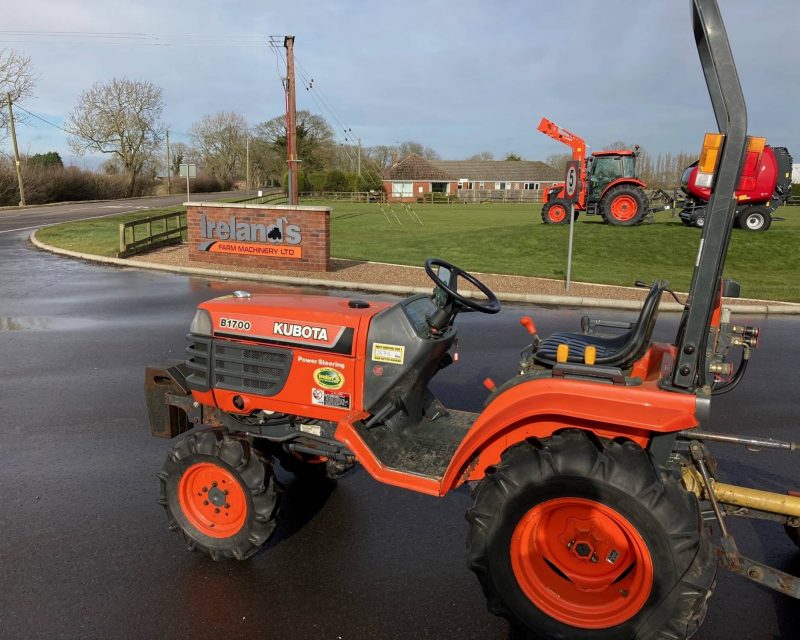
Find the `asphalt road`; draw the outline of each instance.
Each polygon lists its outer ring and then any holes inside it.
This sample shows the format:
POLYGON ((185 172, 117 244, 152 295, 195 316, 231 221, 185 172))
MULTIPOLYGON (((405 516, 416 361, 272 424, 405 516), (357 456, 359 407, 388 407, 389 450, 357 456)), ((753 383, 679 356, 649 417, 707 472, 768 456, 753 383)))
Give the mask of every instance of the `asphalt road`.
MULTIPOLYGON (((506 623, 488 614, 479 585, 465 565, 467 491, 437 499, 378 484, 358 469, 324 493, 311 491, 281 474, 287 490, 282 522, 268 548, 246 562, 217 563, 183 548, 178 535, 167 531, 163 509, 156 504, 158 472, 170 443, 148 435, 142 392, 144 366, 181 355, 188 325, 196 303, 236 288, 276 290, 252 283, 214 282, 143 271, 103 267, 38 252, 26 240, 29 231, 12 231, 10 223, 0 230, 0 355, 4 367, 0 393, 0 551, 0 638, 127 638, 442 639, 500 640, 509 637, 506 623)), ((762 328, 762 339, 742 388, 715 400, 712 428, 798 439, 796 387, 800 321, 792 318, 741 318, 762 328)), ((517 323, 521 314, 530 313, 543 333, 579 325, 580 310, 508 307, 497 317, 468 314, 461 316, 460 362, 441 373, 433 389, 449 406, 478 411, 484 398, 483 377, 502 380, 514 373, 517 357, 528 336, 517 323)), ((721 572, 708 619, 698 638, 796 638, 800 633, 800 608, 796 602, 721 572)), ((774 452, 751 453, 722 445, 715 448, 725 479, 781 491, 797 485, 797 454, 774 452)), ((734 525, 743 552, 799 575, 800 554, 778 525, 741 522, 734 525)), ((658 338, 671 338, 677 317, 668 314, 659 320, 658 338)), ((606 318, 629 318, 631 314, 608 312, 606 318)))
MULTIPOLYGON (((0 210, 0 234, 8 234, 18 231, 35 229, 40 226, 71 220, 108 216, 128 211, 173 206, 186 202, 186 195, 172 195, 97 202, 68 203, 44 206, 33 206, 20 209, 8 209, 0 210)), ((221 192, 210 194, 194 194, 193 200, 203 201, 214 200, 241 194, 241 192, 221 192)))

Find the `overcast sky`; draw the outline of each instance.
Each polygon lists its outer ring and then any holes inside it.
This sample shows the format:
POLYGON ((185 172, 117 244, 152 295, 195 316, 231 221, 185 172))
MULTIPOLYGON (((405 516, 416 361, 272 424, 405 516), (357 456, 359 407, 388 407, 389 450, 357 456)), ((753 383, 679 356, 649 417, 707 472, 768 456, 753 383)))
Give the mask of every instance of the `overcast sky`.
MULTIPOLYGON (((499 157, 512 150, 527 159, 541 159, 567 149, 535 131, 542 115, 584 137, 595 150, 617 139, 640 144, 652 153, 699 150, 703 132, 716 129, 690 29, 689 0, 580 0, 564 1, 408 0, 401 2, 338 0, 261 1, 164 0, 0 0, 0 48, 14 48, 31 57, 39 80, 34 97, 23 104, 27 109, 61 126, 83 90, 97 82, 124 76, 161 85, 166 103, 164 118, 175 141, 184 140, 194 121, 221 110, 240 112, 253 124, 283 113, 284 100, 274 53, 266 44, 269 35, 295 34, 297 58, 315 85, 309 92, 298 83, 298 108, 322 114, 343 138, 344 125, 367 146, 414 140, 436 149, 444 159, 461 159, 486 149, 499 157), (127 37, 121 44, 84 36, 37 36, 8 34, 13 31, 157 34, 155 47, 127 37)), ((796 125, 800 100, 800 67, 795 54, 800 12, 799 0, 720 0, 749 108, 750 132, 787 147, 800 159, 800 134, 796 125)), ((55 150, 71 158, 64 132, 37 122, 18 130, 21 149, 29 154, 55 150)))

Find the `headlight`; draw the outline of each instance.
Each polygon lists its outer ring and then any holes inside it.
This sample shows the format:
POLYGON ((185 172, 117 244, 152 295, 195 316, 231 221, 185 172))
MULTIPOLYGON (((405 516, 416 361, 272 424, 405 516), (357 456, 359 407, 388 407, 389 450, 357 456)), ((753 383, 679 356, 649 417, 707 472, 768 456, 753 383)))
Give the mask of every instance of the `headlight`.
POLYGON ((212 333, 212 323, 210 314, 206 310, 198 309, 197 310, 190 326, 190 333, 192 334, 211 337, 212 333))

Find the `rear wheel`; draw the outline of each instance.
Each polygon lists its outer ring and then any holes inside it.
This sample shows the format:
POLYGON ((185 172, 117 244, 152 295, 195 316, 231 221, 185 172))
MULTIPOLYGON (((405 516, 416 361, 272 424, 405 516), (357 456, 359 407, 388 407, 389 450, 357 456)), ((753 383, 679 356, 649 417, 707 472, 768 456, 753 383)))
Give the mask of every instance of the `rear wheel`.
POLYGON ((675 640, 691 637, 703 622, 716 571, 716 560, 701 521, 696 499, 682 488, 675 479, 656 470, 648 454, 635 444, 598 440, 581 431, 568 431, 541 442, 533 440, 511 448, 474 492, 474 504, 466 516, 470 523, 469 562, 482 584, 490 611, 505 618, 532 638, 572 639, 576 640, 669 638, 675 640))
POLYGON ((646 195, 642 189, 636 186, 628 184, 622 184, 611 188, 604 194, 600 202, 599 210, 606 223, 619 226, 632 226, 640 224, 643 220, 648 208, 648 201, 646 195))
POLYGON ((166 508, 170 530, 182 532, 189 549, 203 551, 216 560, 227 558, 246 559, 258 550, 267 540, 276 527, 277 493, 271 462, 250 446, 246 440, 224 435, 216 428, 186 435, 170 450, 164 465, 158 476, 161 482, 161 497, 159 502, 166 508))
POLYGON ((742 229, 750 231, 767 231, 771 225, 772 219, 770 214, 765 207, 749 207, 737 213, 736 222, 736 226, 742 229))
MULTIPOLYGON (((570 204, 566 201, 561 199, 557 199, 546 203, 543 207, 541 213, 542 219, 545 224, 558 225, 568 224, 569 210, 570 204)), ((574 218, 577 219, 577 211, 574 218)))

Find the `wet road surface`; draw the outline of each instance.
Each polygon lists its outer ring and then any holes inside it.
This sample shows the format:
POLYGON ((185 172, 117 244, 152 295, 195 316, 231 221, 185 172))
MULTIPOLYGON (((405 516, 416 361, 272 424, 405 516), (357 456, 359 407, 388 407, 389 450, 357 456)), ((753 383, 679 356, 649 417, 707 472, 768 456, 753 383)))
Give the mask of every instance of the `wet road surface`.
MULTIPOLYGON (((0 558, 4 585, 0 591, 0 638, 119 638, 444 639, 500 640, 509 637, 506 623, 488 614, 479 585, 465 564, 466 512, 470 497, 463 489, 441 500, 378 484, 359 469, 320 495, 279 473, 286 486, 283 519, 269 547, 246 562, 217 563, 185 550, 178 535, 167 531, 164 510, 156 504, 158 471, 170 443, 148 435, 142 391, 144 366, 182 355, 185 334, 196 303, 236 288, 275 290, 250 283, 214 282, 143 271, 102 267, 41 253, 28 244, 26 231, 0 235, 0 353, 3 375, 0 391, 0 558)), ((798 439, 797 363, 800 359, 799 320, 788 318, 740 318, 762 327, 762 341, 741 388, 714 401, 714 429, 798 439)), ((469 313, 460 317, 460 362, 441 373, 432 386, 446 405, 478 411, 486 394, 480 382, 488 376, 501 381, 514 373, 518 354, 528 336, 517 323, 521 314, 532 313, 542 334, 566 327, 577 329, 581 311, 510 307, 495 318, 469 313)), ((721 571, 707 621, 697 638, 796 638, 800 633, 800 605, 721 571)), ((725 480, 783 491, 797 480, 797 455, 778 452, 751 453, 719 445, 715 449, 725 480)), ((800 554, 777 524, 738 522, 733 525, 744 553, 800 574, 800 554)), ((664 315, 658 323, 657 338, 669 339, 675 331, 676 315, 664 315)), ((598 313, 607 318, 630 318, 631 313, 598 313)))

